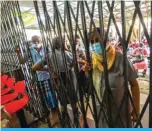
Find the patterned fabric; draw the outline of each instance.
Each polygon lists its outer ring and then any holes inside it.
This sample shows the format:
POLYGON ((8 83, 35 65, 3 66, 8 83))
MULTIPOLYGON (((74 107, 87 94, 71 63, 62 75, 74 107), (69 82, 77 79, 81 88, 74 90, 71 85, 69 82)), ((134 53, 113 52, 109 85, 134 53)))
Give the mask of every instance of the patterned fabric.
POLYGON ((42 96, 45 101, 49 107, 55 108, 53 107, 55 107, 54 96, 51 90, 50 80, 49 79, 44 81, 40 81, 36 82, 38 83, 38 86, 40 90, 42 96))
POLYGON ((134 56, 142 54, 143 55, 148 56, 148 51, 144 48, 139 48, 135 49, 135 51, 133 53, 134 56))

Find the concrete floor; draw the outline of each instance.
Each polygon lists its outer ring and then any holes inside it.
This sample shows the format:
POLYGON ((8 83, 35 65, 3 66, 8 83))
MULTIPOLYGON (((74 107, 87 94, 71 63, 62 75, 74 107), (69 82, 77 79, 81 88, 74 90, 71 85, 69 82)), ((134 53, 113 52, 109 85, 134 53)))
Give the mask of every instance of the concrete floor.
MULTIPOLYGON (((143 126, 143 127, 147 128, 148 127, 149 119, 149 106, 147 106, 147 108, 141 121, 143 126)), ((140 95, 141 97, 141 110, 142 110, 148 95, 146 94, 142 94, 140 95)))

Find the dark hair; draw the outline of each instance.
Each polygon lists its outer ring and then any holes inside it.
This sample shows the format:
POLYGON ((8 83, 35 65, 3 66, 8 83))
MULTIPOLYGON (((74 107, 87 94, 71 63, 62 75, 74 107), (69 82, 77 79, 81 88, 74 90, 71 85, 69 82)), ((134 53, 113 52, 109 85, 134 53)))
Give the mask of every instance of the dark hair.
MULTIPOLYGON (((92 40, 95 42, 99 42, 100 41, 100 37, 105 37, 102 35, 100 35, 100 31, 101 31, 99 27, 97 27, 97 28, 93 30, 93 31, 88 34, 89 37, 90 35, 90 40, 92 44, 92 40)), ((105 30, 104 35, 106 32, 105 30)))
MULTIPOLYGON (((99 27, 96 28, 98 33, 100 34, 101 31, 99 27)), ((105 34, 108 32, 105 30, 104 30, 104 36, 105 38, 105 34)))
POLYGON ((58 37, 53 38, 52 41, 53 50, 58 49, 62 48, 61 47, 61 44, 62 40, 61 42, 60 37, 56 36, 58 37))
POLYGON ((76 35, 76 39, 80 39, 80 36, 78 35, 76 35))

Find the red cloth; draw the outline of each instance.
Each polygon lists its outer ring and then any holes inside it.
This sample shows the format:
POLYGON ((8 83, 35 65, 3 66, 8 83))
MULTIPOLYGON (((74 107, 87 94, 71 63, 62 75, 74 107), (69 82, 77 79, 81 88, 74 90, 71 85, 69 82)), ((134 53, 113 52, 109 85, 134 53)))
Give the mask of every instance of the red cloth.
POLYGON ((2 76, 1 77, 1 83, 2 85, 1 88, 4 88, 2 87, 3 85, 4 86, 8 78, 8 75, 4 75, 2 76))
POLYGON ((1 96, 2 96, 8 93, 13 89, 8 87, 7 88, 2 90, 1 92, 1 96))
POLYGON ((147 66, 145 61, 137 63, 134 64, 135 69, 138 69, 136 70, 140 69, 147 70, 147 66))
POLYGON ((6 86, 11 88, 14 87, 15 79, 16 78, 8 78, 8 80, 6 82, 6 86))
POLYGON ((15 85, 15 91, 21 93, 25 92, 25 81, 24 80, 22 81, 18 81, 15 85))
POLYGON ((139 46, 138 42, 137 44, 136 42, 134 45, 135 48, 138 48, 139 46))
POLYGON ((29 100, 28 96, 24 93, 22 94, 23 96, 24 97, 18 100, 15 100, 11 102, 4 105, 5 110, 11 115, 12 115, 21 109, 25 107, 29 100))
MULTIPOLYGON (((21 92, 19 93, 25 92, 25 81, 19 81, 15 84, 15 88, 13 84, 13 87, 12 84, 13 80, 12 82, 13 78, 12 80, 11 78, 9 82, 11 82, 6 85, 8 85, 7 88, 3 89, 1 92, 1 96, 6 94, 10 91, 12 90, 10 89, 13 89, 17 92, 21 92)), ((7 82, 8 82, 8 81, 7 80, 7 82)))
POLYGON ((8 88, 1 89, 1 104, 4 105, 5 110, 11 115, 15 113, 21 109, 25 107, 29 100, 29 99, 25 92, 25 81, 20 81, 15 84, 15 85, 14 87, 15 79, 16 78, 8 78, 8 79, 5 84, 7 87, 8 88), (19 93, 22 94, 22 98, 18 100, 14 99, 17 98, 19 93), (8 94, 7 93, 12 90, 12 89, 16 90, 12 93, 8 94))
POLYGON ((17 98, 18 94, 17 92, 13 92, 13 93, 2 96, 1 97, 1 104, 3 105, 17 98))
POLYGON ((147 46, 148 44, 146 39, 144 39, 143 38, 142 43, 147 46))
POLYGON ((144 56, 148 56, 148 52, 145 48, 141 49, 142 48, 138 48, 134 50, 136 51, 133 52, 133 56, 135 56, 139 54, 141 52, 144 56))

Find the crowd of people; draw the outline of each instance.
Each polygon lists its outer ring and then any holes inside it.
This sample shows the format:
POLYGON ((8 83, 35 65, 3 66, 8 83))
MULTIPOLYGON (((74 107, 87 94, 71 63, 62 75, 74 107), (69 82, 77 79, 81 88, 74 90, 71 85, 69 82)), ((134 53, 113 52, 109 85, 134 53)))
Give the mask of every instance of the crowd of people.
MULTIPOLYGON (((97 94, 98 100, 96 98, 96 106, 98 116, 101 108, 99 102, 105 99, 104 94, 106 86, 105 83, 103 59, 103 49, 101 48, 105 47, 107 59, 107 67, 109 74, 109 84, 116 104, 116 108, 114 105, 114 101, 112 99, 110 102, 112 106, 111 112, 112 116, 111 121, 115 121, 117 114, 117 109, 121 104, 125 90, 124 83, 124 71, 123 56, 123 52, 122 43, 114 40, 108 40, 106 44, 102 43, 103 47, 101 45, 100 40, 100 29, 96 30, 91 31, 89 40, 90 44, 90 48, 91 63, 88 63, 86 58, 85 47, 82 42, 79 36, 77 34, 75 41, 75 47, 76 59, 78 66, 79 80, 82 85, 78 86, 84 87, 86 86, 88 77, 88 72, 92 69, 93 85, 95 90, 97 94)), ((46 85, 42 88, 47 88, 46 100, 48 104, 52 109, 52 115, 56 113, 56 103, 55 94, 52 92, 51 85, 48 63, 49 58, 50 66, 55 73, 57 67, 63 83, 66 88, 70 82, 66 78, 67 72, 68 70, 73 86, 73 91, 77 92, 77 83, 76 74, 74 70, 75 64, 74 59, 73 52, 65 39, 62 40, 58 37, 53 38, 51 45, 52 45, 48 54, 49 54, 47 60, 45 54, 44 47, 41 40, 40 36, 33 36, 31 40, 30 50, 32 58, 34 64, 31 68, 37 73, 39 85, 40 84, 46 85), (65 68, 65 61, 67 66, 65 68), (64 52, 64 57, 62 56, 64 52), (55 64, 57 61, 57 65, 55 64)), ((132 106, 127 107, 126 106, 125 103, 122 107, 120 114, 122 121, 124 126, 127 127, 127 122, 126 118, 125 113, 126 108, 128 109, 129 116, 129 127, 133 127, 132 122, 137 120, 140 112, 140 96, 139 87, 137 79, 137 73, 132 63, 129 59, 127 59, 128 71, 128 81, 130 86, 131 92, 132 97, 134 102, 137 113, 133 112, 132 106)), ((145 39, 143 39, 140 44, 136 41, 132 42, 129 42, 128 47, 128 54, 132 56, 137 56, 140 52, 144 57, 148 57, 148 47, 147 43, 145 39)), ((98 124, 99 127, 108 127, 106 120, 103 113, 102 114, 98 124)), ((79 95, 80 94, 76 93, 76 97, 72 97, 73 101, 79 111, 78 107, 79 95)), ((63 101, 61 97, 59 100, 63 113, 66 109, 65 104, 65 100, 63 101)), ((112 126, 118 127, 122 127, 122 123, 119 121, 112 126)), ((64 93, 63 89, 60 89, 59 93, 64 93)), ((86 93, 86 88, 83 89, 83 94, 86 93)), ((70 103, 69 102, 68 97, 66 100, 66 104, 70 103)), ((71 93, 69 90, 68 94, 70 95, 71 93)), ((54 80, 57 81, 58 77, 54 80)), ((17 55, 20 57, 22 55, 17 55)), ((17 53, 19 54, 19 50, 17 53)), ((56 117, 56 115, 52 116, 56 117)))
MULTIPOLYGON (((148 57, 150 52, 149 51, 149 46, 147 41, 144 37, 141 41, 142 42, 136 41, 138 40, 130 41, 128 44, 128 54, 133 56, 137 56, 139 53, 145 56, 146 57, 148 57)), ((121 43, 119 43, 115 45, 115 48, 120 51, 122 51, 123 48, 121 43)))

